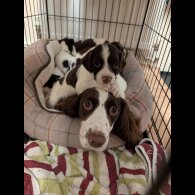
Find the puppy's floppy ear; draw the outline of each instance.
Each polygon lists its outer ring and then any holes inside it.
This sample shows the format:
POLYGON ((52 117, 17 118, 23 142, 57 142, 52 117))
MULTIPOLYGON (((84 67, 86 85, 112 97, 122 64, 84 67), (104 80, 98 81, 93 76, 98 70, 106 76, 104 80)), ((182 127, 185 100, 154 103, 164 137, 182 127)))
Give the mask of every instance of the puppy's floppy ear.
POLYGON ((117 49, 123 53, 124 53, 123 48, 123 46, 118 42, 111 42, 112 46, 113 44, 117 49))
POLYGON ((79 117, 79 107, 80 99, 81 95, 80 95, 75 94, 65 99, 60 99, 57 104, 56 103, 55 109, 59 110, 63 112, 67 115, 74 118, 79 117))
POLYGON ((111 44, 115 46, 119 51, 119 59, 123 67, 126 65, 125 56, 124 49, 122 45, 118 42, 112 42, 111 44))
POLYGON ((73 51, 73 47, 75 43, 74 44, 74 39, 66 38, 60 40, 57 42, 62 43, 60 42, 64 41, 68 48, 71 53, 73 51))
POLYGON ((135 117, 129 109, 129 108, 126 102, 121 98, 120 97, 121 103, 121 111, 119 116, 113 127, 112 133, 116 135, 125 141, 128 146, 135 146, 139 143, 142 138, 142 135, 139 129, 139 125, 140 121, 137 119, 135 117))
POLYGON ((82 59, 81 61, 85 68, 90 72, 92 72, 92 62, 91 64, 92 58, 92 51, 89 51, 82 59))
POLYGON ((125 56, 123 52, 119 52, 119 57, 120 63, 122 66, 123 69, 126 64, 125 56))

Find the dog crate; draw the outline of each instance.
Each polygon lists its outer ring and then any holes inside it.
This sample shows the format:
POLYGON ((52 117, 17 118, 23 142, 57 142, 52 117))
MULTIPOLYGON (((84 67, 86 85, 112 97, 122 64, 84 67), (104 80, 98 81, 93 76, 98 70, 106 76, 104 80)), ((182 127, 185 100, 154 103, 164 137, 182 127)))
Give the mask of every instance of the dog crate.
POLYGON ((110 41, 118 41, 130 52, 134 53, 136 57, 142 66, 145 74, 145 80, 152 93, 154 100, 154 111, 151 119, 152 123, 147 130, 148 136, 157 142, 161 144, 170 152, 171 142, 171 1, 167 0, 24 0, 24 48, 37 40, 44 38, 59 39, 66 37, 76 40, 80 40, 88 38, 104 38, 110 41))

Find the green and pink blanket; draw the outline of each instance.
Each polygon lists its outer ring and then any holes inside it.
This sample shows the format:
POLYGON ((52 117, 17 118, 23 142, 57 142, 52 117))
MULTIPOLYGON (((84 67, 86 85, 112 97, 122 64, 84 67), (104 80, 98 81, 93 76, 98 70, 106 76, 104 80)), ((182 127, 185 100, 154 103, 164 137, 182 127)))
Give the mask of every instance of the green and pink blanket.
MULTIPOLYGON (((83 195, 91 194, 94 195, 98 194, 103 195, 114 195, 118 194, 139 195, 145 194, 145 192, 153 183, 162 165, 166 163, 167 159, 165 151, 159 144, 155 143, 150 139, 144 139, 133 149, 124 147, 124 146, 113 149, 109 149, 103 152, 88 151, 67 147, 59 146, 42 141, 37 140, 35 141, 30 141, 24 145, 24 195, 70 195, 74 194, 83 195)), ((166 181, 162 188, 159 190, 159 194, 163 195, 167 195, 171 194, 171 186, 170 181, 166 181)))

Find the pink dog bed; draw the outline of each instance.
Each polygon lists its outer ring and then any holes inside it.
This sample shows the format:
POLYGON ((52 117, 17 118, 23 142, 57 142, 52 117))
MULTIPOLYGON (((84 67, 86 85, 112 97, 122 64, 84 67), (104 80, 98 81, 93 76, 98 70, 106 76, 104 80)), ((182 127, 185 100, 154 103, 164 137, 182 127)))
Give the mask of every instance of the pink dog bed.
MULTIPOLYGON (((71 118, 54 110, 49 110, 45 105, 45 98, 43 92, 43 86, 53 72, 54 68, 54 59, 56 55, 60 50, 60 46, 57 40, 40 40, 24 49, 24 76, 25 80, 24 85, 24 132, 33 138, 38 139, 62 146, 81 148, 79 137, 79 132, 80 122, 79 118, 71 118)), ((133 55, 130 53, 126 60, 127 63, 123 71, 123 75, 128 85, 126 93, 126 97, 130 110, 141 120, 140 127, 140 131, 145 131, 148 127, 152 113, 153 98, 150 91, 145 83, 143 70, 139 63, 133 55)), ((108 148, 120 146, 124 144, 123 140, 112 134, 111 134, 108 148)))

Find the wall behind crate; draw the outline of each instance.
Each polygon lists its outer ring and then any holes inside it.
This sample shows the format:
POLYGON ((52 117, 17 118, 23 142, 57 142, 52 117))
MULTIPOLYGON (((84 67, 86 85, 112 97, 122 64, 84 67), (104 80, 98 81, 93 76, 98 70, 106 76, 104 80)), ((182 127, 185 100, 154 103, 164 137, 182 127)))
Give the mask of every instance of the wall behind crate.
POLYGON ((24 24, 26 28, 24 34, 25 44, 28 45, 37 40, 35 23, 41 27, 42 38, 49 38, 60 39, 65 37, 74 38, 75 40, 89 38, 99 38, 103 37, 111 41, 119 41, 127 48, 132 49, 136 49, 138 42, 148 1, 146 0, 44 0, 25 0, 24 13, 25 19, 24 24))
MULTIPOLYGON (((90 38, 100 38, 104 37, 110 41, 117 41, 122 42, 123 46, 134 51, 137 47, 142 27, 148 4, 152 5, 148 11, 150 13, 152 9, 157 9, 151 24, 147 24, 151 28, 158 31, 156 23, 161 24, 165 28, 161 28, 162 32, 158 32, 168 39, 170 39, 169 35, 171 30, 169 22, 165 17, 161 17, 160 13, 165 12, 164 7, 160 5, 156 8, 156 3, 152 3, 155 0, 78 0, 24 0, 24 46, 28 46, 35 41, 41 38, 61 39, 65 37, 73 38, 76 40, 90 38)), ((141 43, 139 49, 146 50, 148 54, 147 57, 152 63, 158 60, 164 59, 162 53, 158 48, 162 48, 163 39, 160 37, 154 37, 151 33, 147 33, 146 39, 141 39, 142 45, 141 43)), ((171 72, 169 65, 166 65, 163 71, 171 72)), ((170 58, 163 63, 170 64, 171 59, 170 58)), ((169 51, 166 47, 170 47, 170 45, 164 46, 163 50, 169 51)), ((168 3, 164 0, 156 1, 154 2, 168 3)), ((170 17, 170 13, 166 15, 170 17)), ((146 23, 144 27, 146 29, 146 23)))

